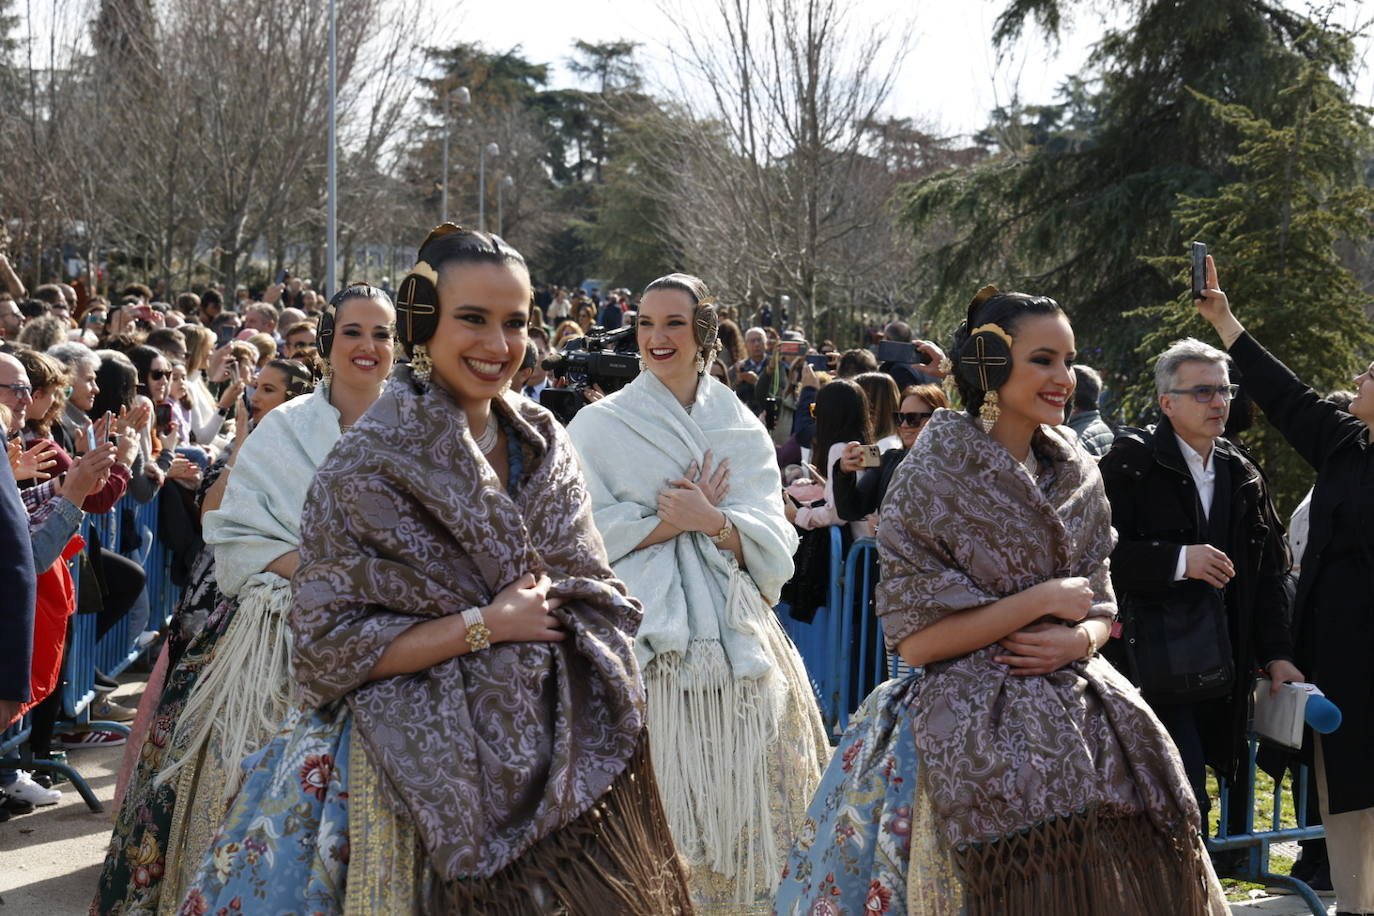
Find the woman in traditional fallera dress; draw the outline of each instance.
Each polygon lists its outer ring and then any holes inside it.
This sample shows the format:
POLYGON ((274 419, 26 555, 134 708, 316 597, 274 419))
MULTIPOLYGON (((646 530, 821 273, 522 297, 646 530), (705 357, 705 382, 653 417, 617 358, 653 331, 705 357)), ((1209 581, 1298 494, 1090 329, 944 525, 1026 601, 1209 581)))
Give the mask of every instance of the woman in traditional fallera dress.
POLYGON ((432 232, 398 294, 398 335, 413 358, 320 469, 309 492, 292 613, 292 652, 302 703, 256 759, 183 905, 187 913, 239 912, 557 914, 670 914, 691 912, 684 877, 659 800, 644 732, 643 693, 631 646, 641 612, 608 567, 567 435, 548 411, 506 388, 524 357, 530 293, 528 272, 521 256, 497 237, 447 224, 432 232))
POLYGON ((955 377, 969 414, 939 409, 894 475, 879 520, 882 578, 876 599, 889 647, 925 671, 883 684, 868 698, 837 749, 785 867, 774 911, 780 914, 971 914, 1139 914, 1224 914, 1227 906, 1199 836, 1199 814, 1178 756, 1165 731, 1126 680, 1097 655, 1116 611, 1106 563, 1115 539, 1100 475, 1072 431, 1059 425, 1072 387, 1073 330, 1053 299, 981 290, 954 339, 955 377))
POLYGON ((292 683, 285 613, 290 601, 289 578, 297 566, 301 515, 312 476, 343 433, 378 398, 392 365, 394 309, 381 289, 359 284, 340 291, 327 306, 321 328, 321 350, 329 365, 329 377, 307 394, 310 375, 303 365, 291 370, 292 378, 269 366, 259 377, 252 415, 258 425, 220 472, 223 498, 205 517, 205 541, 214 558, 198 567, 201 580, 188 591, 188 599, 211 608, 204 627, 169 674, 116 822, 91 913, 118 916, 164 916, 175 913, 237 786, 241 759, 264 746, 288 711, 292 683))
POLYGON ((676 842, 692 868, 690 883, 698 912, 767 913, 778 872, 830 748, 798 653, 781 629, 771 608, 792 572, 797 536, 784 513, 776 454, 762 425, 728 388, 704 372, 716 353, 717 312, 701 279, 676 273, 652 282, 641 297, 636 334, 645 370, 628 386, 582 409, 568 429, 582 459, 597 523, 616 573, 645 608, 635 646, 648 693, 648 724, 658 779, 676 842))

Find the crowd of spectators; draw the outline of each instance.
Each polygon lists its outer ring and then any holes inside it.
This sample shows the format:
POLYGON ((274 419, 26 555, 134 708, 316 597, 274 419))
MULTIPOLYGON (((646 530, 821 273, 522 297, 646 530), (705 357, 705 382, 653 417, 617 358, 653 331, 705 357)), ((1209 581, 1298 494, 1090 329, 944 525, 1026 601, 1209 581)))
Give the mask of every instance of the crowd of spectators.
MULTIPOLYGON (((0 355, 0 409, 9 453, 0 508, 19 517, 38 580, 37 608, 57 594, 83 514, 108 512, 127 494, 145 504, 160 494, 195 529, 206 472, 231 456, 256 410, 278 404, 299 381, 323 375, 318 353, 322 299, 300 279, 270 287, 257 299, 237 290, 231 309, 217 288, 160 302, 148 287, 136 283, 107 298, 60 283, 44 284, 27 296, 5 264, 0 268, 0 355)), ((1227 438, 1227 413, 1237 393, 1226 352, 1185 340, 1162 355, 1156 368, 1161 422, 1144 430, 1113 424, 1102 410, 1104 380, 1092 367, 1073 366, 1074 392, 1063 418, 1102 469, 1120 540, 1111 562, 1126 628, 1141 627, 1148 608, 1215 616, 1213 658, 1227 682, 1209 695, 1172 688, 1157 667, 1165 638, 1137 629, 1138 649, 1112 639, 1106 654, 1140 685, 1178 746, 1200 805, 1208 808, 1204 765, 1239 781, 1243 759, 1250 672, 1264 666, 1275 682, 1302 678, 1295 661, 1313 648, 1294 645, 1290 624, 1296 568, 1261 471, 1240 443, 1227 438)), ((705 369, 768 428, 777 456, 787 517, 802 534, 796 579, 785 593, 805 620, 809 578, 826 575, 815 533, 840 525, 845 539, 872 537, 888 483, 937 410, 948 408, 945 352, 896 319, 847 350, 786 325, 782 310, 720 307, 719 356, 705 369)), ((616 333, 636 321, 635 302, 627 290, 595 292, 551 286, 536 290, 528 346, 513 389, 552 408, 567 391, 582 404, 604 397, 629 378, 572 366, 568 353, 615 349, 616 333)), ((156 641, 162 621, 151 619, 143 567, 147 544, 112 552, 87 545, 77 562, 82 606, 67 610, 96 613, 101 635, 126 618, 132 648, 156 641)), ((121 743, 115 732, 54 733, 61 702, 49 659, 44 684, 17 677, 21 654, 41 652, 16 639, 0 647, 0 726, 32 708, 32 751, 40 759, 56 750, 121 743)), ((0 771, 1 818, 56 801, 60 794, 40 776, 0 771)), ((1324 401, 1320 436, 1337 437, 1351 418, 1324 401)), ((127 722, 135 713, 102 697, 91 718, 127 722)), ((201 545, 189 537, 179 566, 187 569, 201 545)), ((1322 503, 1325 538, 1340 510, 1322 503)), ((1312 854, 1304 874, 1319 885, 1325 880, 1312 854)), ((1304 539, 1311 498, 1300 509, 1304 539)), ((1287 421, 1300 436, 1305 419, 1287 421)), ((1305 456, 1326 474, 1320 456, 1305 456)), ((100 690, 116 686, 101 675, 100 690)))
MULTIPOLYGON (((22 712, 30 713, 29 751, 41 761, 71 749, 124 744, 122 732, 97 728, 66 734, 56 731, 62 707, 61 675, 70 614, 93 613, 98 640, 124 621, 131 651, 147 648, 160 639, 163 624, 150 607, 145 566, 153 545, 128 515, 116 551, 77 538, 84 516, 116 512, 126 494, 137 504, 158 502, 159 531, 172 557, 173 582, 184 585, 201 547, 199 527, 204 475, 230 458, 253 417, 281 400, 290 373, 314 380, 324 373, 316 345, 320 301, 304 280, 267 288, 259 301, 239 298, 237 310, 225 310, 223 291, 213 288, 160 302, 146 285, 135 283, 108 297, 62 283, 47 283, 28 292, 0 257, 0 411, 13 483, 1 483, 19 496, 38 591, 17 628, 38 639, 31 646, 8 640, 0 652, 0 728, 22 712)), ((0 771, 0 819, 57 802, 61 794, 47 772, 0 771)), ((109 699, 118 682, 96 671, 97 698, 89 708, 91 721, 130 722, 136 712, 109 699)), ((7 597, 5 625, 17 626, 7 597)))

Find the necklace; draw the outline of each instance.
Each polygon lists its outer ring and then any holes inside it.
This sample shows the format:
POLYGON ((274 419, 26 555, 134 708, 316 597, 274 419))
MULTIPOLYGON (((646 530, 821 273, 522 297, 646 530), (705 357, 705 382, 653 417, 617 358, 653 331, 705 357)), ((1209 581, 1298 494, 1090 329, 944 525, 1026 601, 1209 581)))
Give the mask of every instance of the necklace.
POLYGON ((1040 468, 1038 460, 1032 448, 1028 453, 1027 457, 1020 463, 1034 481, 1038 478, 1040 468))
POLYGON ((497 423, 494 416, 489 416, 486 427, 482 435, 475 438, 475 442, 480 451, 485 455, 490 453, 496 447, 499 432, 497 423))

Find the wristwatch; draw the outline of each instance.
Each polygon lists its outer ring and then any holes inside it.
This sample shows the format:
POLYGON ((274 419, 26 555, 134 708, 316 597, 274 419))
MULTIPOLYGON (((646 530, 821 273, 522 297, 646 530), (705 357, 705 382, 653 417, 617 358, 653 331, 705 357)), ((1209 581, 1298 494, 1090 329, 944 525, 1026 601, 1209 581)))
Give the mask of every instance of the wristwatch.
POLYGON ((734 530, 734 526, 728 514, 722 512, 724 523, 720 531, 711 536, 713 542, 718 545, 723 544, 730 536, 734 530))
POLYGON ((462 617, 466 626, 465 640, 471 652, 476 652, 490 647, 490 630, 484 622, 481 609, 473 606, 462 613, 462 617))

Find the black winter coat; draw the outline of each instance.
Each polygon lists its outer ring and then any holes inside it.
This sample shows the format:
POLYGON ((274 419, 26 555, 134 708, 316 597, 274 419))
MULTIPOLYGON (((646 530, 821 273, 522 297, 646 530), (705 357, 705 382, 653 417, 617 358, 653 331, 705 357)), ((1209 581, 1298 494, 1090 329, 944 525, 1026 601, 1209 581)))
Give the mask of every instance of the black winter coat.
POLYGON ((866 469, 859 473, 840 471, 838 461, 831 471, 835 508, 839 517, 847 521, 858 521, 879 510, 894 472, 910 450, 903 448, 893 448, 882 453, 879 467, 866 469))
POLYGON ((1321 398, 1246 333, 1229 350, 1245 377, 1250 396, 1299 454, 1318 472, 1309 513, 1309 533, 1295 601, 1296 663, 1307 679, 1318 685, 1343 712, 1342 726, 1322 739, 1331 809, 1334 814, 1374 807, 1374 781, 1368 773, 1374 757, 1374 587, 1374 457, 1365 423, 1321 398))
MULTIPOLYGON (((1289 564, 1282 526, 1272 506, 1264 476, 1239 448, 1220 438, 1214 444, 1214 461, 1226 463, 1230 485, 1230 494, 1218 490, 1213 499, 1229 498, 1231 508, 1227 552, 1237 571, 1225 594, 1236 677, 1228 702, 1228 730, 1204 737, 1207 764, 1233 780, 1242 776, 1242 764, 1248 760, 1249 695, 1257 667, 1277 658, 1292 659, 1289 606, 1283 583, 1289 564)), ((1147 430, 1124 428, 1099 464, 1119 539, 1111 558, 1112 581, 1122 608, 1128 607, 1133 595, 1157 597, 1173 584, 1180 546, 1206 543, 1206 520, 1201 514, 1195 485, 1168 419, 1147 430)), ((1113 639, 1104 653, 1126 673, 1129 667, 1121 664, 1131 648, 1113 639)))

